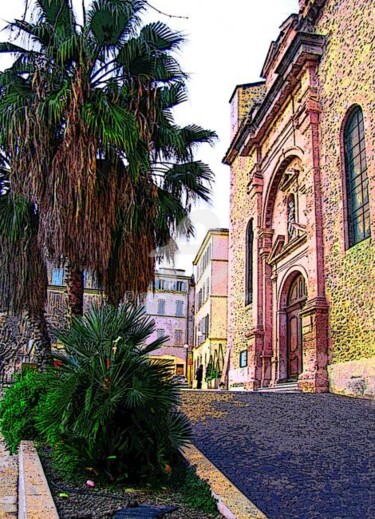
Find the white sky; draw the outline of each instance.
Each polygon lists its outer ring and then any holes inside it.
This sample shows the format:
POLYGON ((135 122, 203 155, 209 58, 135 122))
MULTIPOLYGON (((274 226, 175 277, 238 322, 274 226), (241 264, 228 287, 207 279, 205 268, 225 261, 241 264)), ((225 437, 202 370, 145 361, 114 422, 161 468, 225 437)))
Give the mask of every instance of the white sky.
MULTIPOLYGON (((179 107, 176 116, 178 124, 196 123, 208 129, 215 130, 219 137, 217 144, 212 148, 205 144, 195 157, 208 163, 216 176, 212 207, 201 204, 193 210, 192 217, 196 230, 196 237, 188 243, 179 243, 180 252, 175 261, 176 268, 185 268, 189 275, 192 271, 192 261, 208 229, 214 227, 229 227, 229 167, 220 164, 229 144, 229 99, 236 85, 257 81, 271 41, 277 39, 279 26, 293 12, 298 11, 298 0, 220 0, 150 0, 151 5, 168 14, 188 17, 188 20, 164 17, 151 10, 147 19, 160 20, 187 35, 188 41, 183 47, 179 57, 183 70, 190 74, 189 86, 189 101, 179 107)), ((21 17, 25 0, 0 0, 0 30, 12 19, 21 17)), ((0 41, 7 40, 7 34, 3 32, 0 36, 0 41)), ((0 57, 0 68, 4 68, 5 64, 4 58, 0 57)), ((72 0, 78 6, 82 5, 80 0, 72 0)))

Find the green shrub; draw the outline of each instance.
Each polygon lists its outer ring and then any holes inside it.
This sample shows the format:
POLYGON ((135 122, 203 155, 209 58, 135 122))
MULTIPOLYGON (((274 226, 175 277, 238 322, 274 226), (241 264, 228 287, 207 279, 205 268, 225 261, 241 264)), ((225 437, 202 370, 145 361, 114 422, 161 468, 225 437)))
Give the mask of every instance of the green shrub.
POLYGON ((199 478, 194 467, 189 467, 184 471, 184 476, 179 486, 179 490, 182 494, 186 504, 198 510, 207 514, 212 514, 217 513, 217 506, 215 498, 212 495, 211 490, 207 482, 199 478))
POLYGON ((186 417, 178 411, 180 393, 178 385, 171 378, 169 362, 152 360, 148 355, 164 342, 165 338, 156 340, 145 348, 144 342, 154 330, 155 324, 141 309, 128 304, 118 309, 111 306, 93 306, 84 317, 74 319, 71 328, 59 334, 59 340, 64 344, 65 354, 54 355, 60 362, 59 375, 52 382, 46 399, 38 409, 38 429, 52 446, 55 465, 66 476, 73 476, 87 469, 98 478, 104 478, 111 481, 121 479, 134 482, 145 481, 168 474, 169 467, 176 452, 189 441, 191 433, 190 425, 186 417))
POLYGON ((45 397, 48 390, 49 382, 49 375, 45 373, 41 373, 35 370, 28 369, 23 373, 18 375, 16 381, 12 386, 5 390, 5 394, 3 399, 0 403, 0 429, 6 444, 13 454, 16 450, 21 440, 33 440, 39 437, 35 421, 37 413, 37 406, 45 397))

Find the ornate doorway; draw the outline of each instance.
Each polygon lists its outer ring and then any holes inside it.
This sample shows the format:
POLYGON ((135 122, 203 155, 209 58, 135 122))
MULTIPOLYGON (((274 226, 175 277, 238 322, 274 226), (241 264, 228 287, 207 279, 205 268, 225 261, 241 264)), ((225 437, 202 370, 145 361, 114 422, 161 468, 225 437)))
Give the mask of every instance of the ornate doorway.
POLYGON ((286 313, 287 319, 287 380, 297 380, 299 375, 302 371, 302 327, 301 323, 300 312, 306 302, 307 296, 306 284, 303 276, 299 274, 292 283, 288 292, 286 313))

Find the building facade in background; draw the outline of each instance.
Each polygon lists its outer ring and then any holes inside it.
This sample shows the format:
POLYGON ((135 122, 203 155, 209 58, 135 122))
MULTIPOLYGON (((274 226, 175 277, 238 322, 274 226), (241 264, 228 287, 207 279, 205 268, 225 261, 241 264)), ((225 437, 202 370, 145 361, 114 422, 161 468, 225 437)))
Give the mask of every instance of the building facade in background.
POLYGON ((144 302, 146 313, 155 320, 156 327, 155 332, 147 339, 147 344, 160 337, 167 335, 168 339, 163 346, 151 354, 155 357, 169 359, 173 364, 173 370, 176 375, 182 375, 189 378, 189 350, 191 351, 193 343, 193 310, 191 306, 193 299, 190 292, 194 292, 194 282, 191 276, 187 276, 184 270, 168 268, 159 268, 155 275, 155 289, 149 291, 144 302))
POLYGON ((195 375, 198 365, 203 364, 203 378, 202 389, 217 388, 222 376, 227 345, 228 281, 228 229, 211 229, 207 233, 194 260, 194 276, 196 280, 195 295, 195 305, 194 324, 195 328, 193 356, 193 370, 195 375))
MULTIPOLYGON (((151 356, 171 360, 173 374, 187 376, 188 357, 193 345, 193 335, 194 331, 193 322, 194 283, 191 277, 186 275, 184 270, 168 268, 162 268, 155 272, 155 286, 150 288, 143 301, 146 313, 155 320, 155 331, 147 340, 147 344, 160 337, 167 335, 168 339, 162 347, 151 354, 151 356)), ((63 268, 52 268, 49 272, 49 281, 47 307, 47 317, 52 328, 59 328, 64 321, 67 311, 67 300, 66 287, 63 268)), ((85 272, 84 279, 84 312, 92 303, 100 302, 102 295, 99 285, 94 275, 85 272)))
POLYGON ((375 131, 374 0, 299 0, 299 15, 292 15, 282 24, 279 38, 271 44, 262 71, 263 82, 237 86, 231 99, 232 121, 232 140, 224 161, 231 166, 231 195, 229 298, 229 339, 230 355, 229 387, 255 389, 294 380, 300 389, 307 392, 331 391, 366 397, 375 397, 375 299, 371 296, 375 289, 375 194, 374 141, 375 131))

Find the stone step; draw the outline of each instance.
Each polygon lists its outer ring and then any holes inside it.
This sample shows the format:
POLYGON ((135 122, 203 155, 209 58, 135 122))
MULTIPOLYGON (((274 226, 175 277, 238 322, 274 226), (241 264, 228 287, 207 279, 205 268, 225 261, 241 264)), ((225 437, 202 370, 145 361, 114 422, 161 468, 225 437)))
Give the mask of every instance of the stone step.
POLYGON ((275 386, 259 388, 257 391, 262 393, 266 392, 279 393, 300 393, 301 391, 298 387, 298 386, 297 382, 287 382, 285 383, 280 383, 275 386))
POLYGON ((17 517, 18 511, 18 479, 19 475, 18 460, 18 455, 10 455, 3 442, 0 436, 0 519, 13 519, 17 517))

